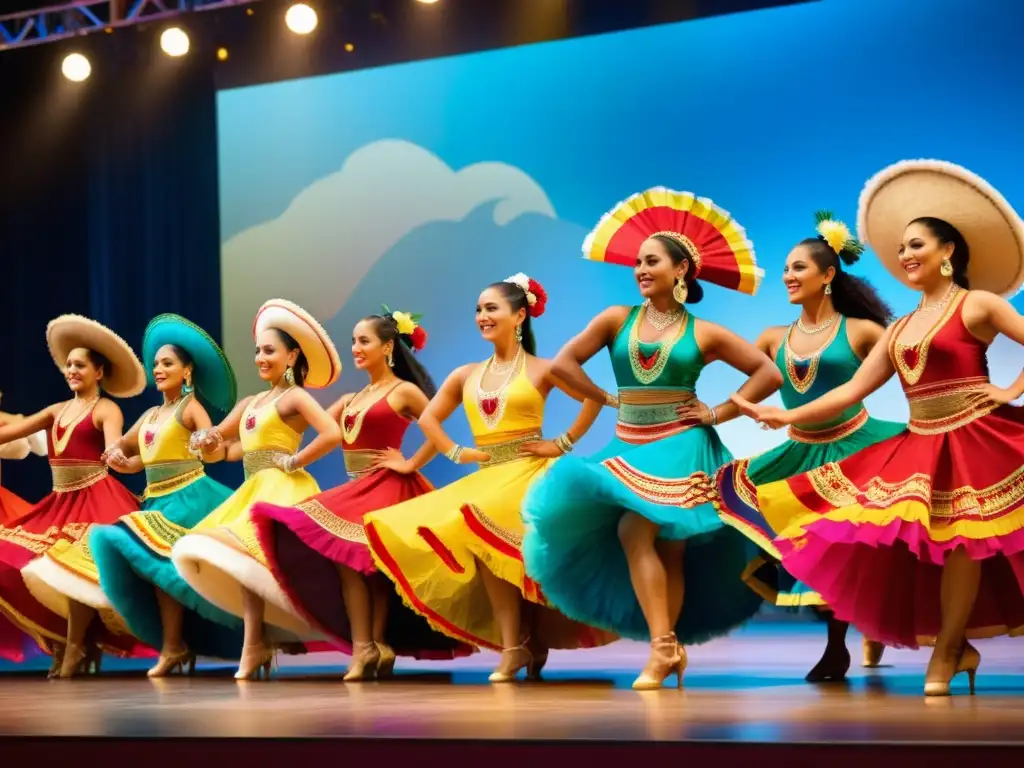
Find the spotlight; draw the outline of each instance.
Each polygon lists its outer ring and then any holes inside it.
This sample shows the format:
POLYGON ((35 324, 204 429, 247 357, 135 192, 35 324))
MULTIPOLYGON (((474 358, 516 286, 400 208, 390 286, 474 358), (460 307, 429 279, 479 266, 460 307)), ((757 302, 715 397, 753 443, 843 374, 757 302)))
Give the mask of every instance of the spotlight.
POLYGON ((225 61, 229 58, 229 54, 228 49, 224 47, 219 47, 216 54, 219 61, 225 61))
POLYGON ((299 3, 291 6, 286 13, 285 18, 286 24, 292 32, 303 35, 308 34, 314 30, 317 25, 317 15, 313 8, 303 3, 299 3))
POLYGON ((346 43, 344 46, 344 51, 352 53, 355 49, 355 48, 354 44, 350 43, 346 43))
POLYGON ((439 1, 437 0, 419 0, 417 1, 423 4, 434 4, 439 1))
POLYGON ((161 48, 167 56, 180 57, 188 53, 190 46, 190 41, 188 36, 180 27, 172 27, 167 29, 161 34, 160 41, 161 48))
POLYGON ((66 56, 62 63, 62 72, 67 79, 76 82, 81 82, 87 79, 91 73, 91 66, 87 58, 83 55, 79 53, 71 53, 66 56))

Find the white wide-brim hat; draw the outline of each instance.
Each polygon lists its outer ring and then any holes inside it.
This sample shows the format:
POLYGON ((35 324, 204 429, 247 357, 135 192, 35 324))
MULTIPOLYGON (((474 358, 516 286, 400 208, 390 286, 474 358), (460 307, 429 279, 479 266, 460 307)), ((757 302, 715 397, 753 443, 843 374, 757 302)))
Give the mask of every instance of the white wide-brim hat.
POLYGON ((63 373, 68 355, 73 349, 82 348, 101 354, 107 360, 100 385, 105 392, 115 397, 126 398, 140 394, 146 388, 146 376, 144 368, 130 345, 114 332, 94 320, 80 315, 68 314, 56 318, 48 324, 46 334, 49 351, 55 363, 63 373))
POLYGON ((911 285, 899 259, 899 250, 905 229, 910 222, 921 217, 939 218, 954 226, 964 237, 970 252, 967 275, 971 288, 986 290, 1004 296, 1015 294, 1024 282, 1024 222, 1002 195, 983 179, 963 167, 944 161, 923 159, 902 161, 883 169, 868 181, 860 196, 858 215, 859 238, 868 244, 891 274, 907 285, 911 285))
POLYGON ((258 312, 254 321, 253 330, 254 340, 263 331, 270 328, 279 329, 289 334, 297 342, 307 361, 309 367, 304 383, 307 388, 324 388, 333 384, 341 374, 342 364, 336 348, 326 331, 310 314, 294 303, 281 299, 271 299, 264 303, 258 312))

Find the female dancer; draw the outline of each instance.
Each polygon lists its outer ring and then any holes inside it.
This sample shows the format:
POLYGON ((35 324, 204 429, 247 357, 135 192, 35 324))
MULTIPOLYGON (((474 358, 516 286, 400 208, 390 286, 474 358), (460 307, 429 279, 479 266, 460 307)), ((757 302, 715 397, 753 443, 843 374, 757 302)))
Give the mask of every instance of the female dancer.
MULTIPOLYGON (((810 401, 853 377, 860 363, 883 335, 892 313, 868 283, 846 272, 842 266, 856 263, 864 249, 844 224, 825 211, 816 215, 818 236, 801 241, 788 255, 783 275, 790 303, 802 306, 801 315, 793 325, 768 328, 755 344, 775 362, 783 376, 782 401, 788 409, 810 401)), ((717 479, 721 499, 717 504, 723 521, 737 528, 777 561, 778 555, 771 542, 776 532, 788 527, 789 520, 765 519, 758 508, 758 487, 844 458, 865 447, 902 432, 906 425, 869 418, 862 402, 856 402, 835 417, 820 423, 790 427, 787 442, 756 457, 734 461, 720 470, 717 479)), ((745 573, 748 584, 762 596, 780 606, 822 606, 821 598, 777 568, 773 585, 756 578, 765 557, 757 557, 745 573)), ((848 624, 822 611, 828 622, 827 644, 822 658, 807 675, 807 681, 819 682, 845 679, 851 660, 845 642, 848 624)), ((884 646, 864 639, 864 666, 877 666, 884 646)))
POLYGON ((482 463, 481 469, 435 492, 364 516, 365 530, 377 567, 393 581, 403 599, 435 628, 461 642, 502 651, 501 663, 489 679, 493 682, 511 682, 524 666, 532 679, 538 677, 549 648, 594 646, 615 638, 568 621, 546 608, 545 598, 524 569, 520 548, 523 528, 519 507, 528 486, 585 434, 600 412, 601 404, 587 400, 571 429, 553 440, 543 440, 541 432, 546 397, 555 386, 576 399, 583 399, 551 374, 549 361, 536 358, 530 321, 543 313, 547 297, 539 284, 521 273, 485 289, 479 298, 475 317, 483 338, 492 343, 495 351, 484 363, 466 365, 453 372, 419 418, 420 427, 434 446, 455 464, 482 463), (458 447, 444 432, 440 424, 462 403, 476 442, 476 448, 458 447), (526 613, 527 632, 521 633, 521 613, 526 613))
POLYGON ((65 650, 66 620, 43 606, 30 594, 20 570, 62 539, 79 540, 93 524, 110 522, 138 508, 138 501, 124 486, 109 476, 102 458, 106 446, 112 446, 121 436, 124 415, 114 402, 101 396, 101 388, 114 397, 133 397, 145 388, 146 374, 131 347, 109 329, 90 319, 66 314, 48 323, 47 342, 53 361, 62 369, 75 398, 49 407, 21 421, 0 428, 0 444, 33 434, 40 429, 49 429, 49 456, 53 477, 53 491, 11 527, 0 528, 0 612, 55 657, 49 676, 70 676, 83 665, 98 670, 103 648, 122 653, 135 651, 136 642, 100 628, 88 651, 81 646, 65 650))
POLYGON ((524 507, 528 530, 524 548, 527 570, 552 602, 568 616, 635 638, 651 639, 651 658, 633 688, 659 688, 674 670, 680 687, 687 659, 681 643, 699 643, 729 630, 756 613, 762 600, 738 580, 755 550, 740 534, 722 524, 714 508, 713 472, 732 458, 713 427, 735 417, 739 410, 729 402, 710 408, 696 398, 695 387, 700 372, 710 361, 721 360, 750 377, 740 391, 757 401, 779 389, 782 377, 766 355, 724 328, 692 317, 682 304, 699 301, 703 292, 697 277, 754 295, 762 275, 744 231, 728 214, 707 200, 657 187, 632 197, 604 216, 582 247, 587 258, 632 266, 644 303, 637 307, 611 307, 600 314, 556 356, 556 372, 590 398, 605 398, 619 407, 615 440, 594 458, 564 458, 529 492, 524 507), (618 401, 591 382, 580 366, 608 346, 619 391, 618 401))
POLYGON ((154 588, 137 576, 160 566, 158 537, 146 534, 161 530, 161 522, 188 528, 230 496, 229 488, 205 476, 203 465, 188 448, 192 432, 212 426, 203 401, 225 414, 235 401, 236 387, 233 371, 214 339, 180 315, 166 314, 154 318, 145 330, 142 347, 144 358, 154 361, 149 380, 163 396, 162 404, 146 411, 126 435, 107 451, 107 464, 121 473, 145 470, 147 483, 141 512, 132 512, 112 526, 94 526, 87 538, 74 543, 61 541, 21 572, 32 594, 52 611, 68 619, 67 648, 81 648, 96 615, 114 631, 133 634, 148 646, 161 649, 159 662, 149 671, 149 677, 161 677, 190 661, 190 672, 195 659, 182 644, 183 607, 159 588, 155 593, 158 610, 154 610, 154 588), (105 557, 112 549, 110 539, 123 542, 126 557, 105 557), (112 609, 111 593, 118 605, 127 606, 128 623, 112 609), (132 539, 131 530, 139 533, 139 539, 132 539))
MULTIPOLYGON (((342 423, 344 461, 351 481, 289 508, 259 502, 252 507, 251 516, 273 576, 294 608, 309 622, 355 658, 343 679, 350 681, 386 676, 392 671, 397 653, 423 658, 449 658, 473 649, 431 629, 427 623, 397 600, 397 593, 373 565, 363 526, 364 514, 427 494, 433 488, 418 470, 437 453, 428 441, 408 460, 398 452, 410 421, 418 419, 436 390, 429 375, 412 354, 425 346, 426 334, 414 315, 386 310, 384 314, 364 318, 353 329, 352 350, 355 365, 369 375, 369 383, 359 393, 343 395, 328 411, 342 423)), ((288 605, 275 605, 276 610, 290 610, 288 605)), ((245 586, 257 591, 258 583, 245 586)))
POLYGON ((746 413, 769 427, 820 422, 836 417, 897 373, 910 404, 908 431, 866 448, 848 458, 760 488, 758 498, 766 519, 784 519, 803 514, 774 541, 786 570, 816 589, 838 617, 888 645, 917 647, 922 638, 935 638, 925 682, 925 695, 949 695, 952 676, 966 671, 972 694, 980 656, 966 639, 1024 630, 1024 413, 1009 403, 1024 393, 1024 373, 1006 390, 989 382, 986 349, 998 333, 1024 344, 1024 319, 999 294, 1011 294, 1024 282, 1024 223, 995 189, 964 168, 937 161, 909 161, 890 166, 868 182, 860 200, 859 230, 891 273, 923 294, 919 309, 893 324, 850 381, 794 411, 758 407, 737 398, 746 413))
MULTIPOLYGON (((184 582, 229 618, 230 627, 238 627, 238 616, 245 616, 244 643, 236 679, 247 679, 269 672, 273 651, 267 647, 262 632, 264 603, 249 592, 238 589, 239 569, 249 569, 254 558, 264 570, 267 564, 249 519, 249 509, 256 500, 289 505, 320 492, 316 480, 303 468, 328 453, 342 441, 339 425, 305 390, 333 385, 342 370, 336 349, 324 329, 308 313, 290 302, 274 299, 265 303, 258 313, 253 327, 257 348, 256 362, 261 377, 272 386, 266 395, 243 399, 218 427, 194 435, 194 442, 206 452, 217 450, 226 439, 240 438, 247 480, 230 498, 177 540, 170 553, 179 581, 184 582), (302 435, 311 426, 318 435, 300 451, 302 435)), ((234 654, 243 639, 236 632, 234 654)))

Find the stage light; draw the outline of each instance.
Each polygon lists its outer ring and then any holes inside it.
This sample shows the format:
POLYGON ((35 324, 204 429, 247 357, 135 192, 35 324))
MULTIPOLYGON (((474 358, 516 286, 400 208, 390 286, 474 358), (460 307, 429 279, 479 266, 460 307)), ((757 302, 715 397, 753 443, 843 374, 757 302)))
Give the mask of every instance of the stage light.
POLYGON ((229 54, 228 49, 224 47, 219 47, 216 54, 219 61, 225 61, 229 58, 229 54))
POLYGON ((87 79, 91 73, 91 66, 87 58, 83 55, 79 53, 71 53, 66 56, 62 63, 62 72, 66 78, 74 82, 81 82, 87 79))
POLYGON ((285 20, 288 27, 291 31, 297 34, 308 34, 314 30, 317 25, 317 15, 314 9, 305 4, 300 3, 291 6, 286 13, 285 20))
POLYGON ((350 43, 346 43, 344 46, 344 51, 352 53, 355 49, 355 48, 354 44, 350 43))
POLYGON ((190 41, 188 36, 180 27, 172 27, 167 29, 161 34, 160 43, 162 49, 168 56, 179 57, 188 53, 190 46, 190 41))
POLYGON ((439 1, 437 0, 419 0, 417 1, 423 4, 434 4, 439 1))

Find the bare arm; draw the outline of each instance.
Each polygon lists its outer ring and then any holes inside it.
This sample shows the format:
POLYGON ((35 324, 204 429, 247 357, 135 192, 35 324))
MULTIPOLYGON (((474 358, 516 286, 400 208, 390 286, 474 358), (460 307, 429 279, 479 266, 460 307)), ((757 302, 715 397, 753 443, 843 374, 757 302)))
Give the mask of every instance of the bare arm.
POLYGON ((851 319, 847 321, 848 335, 851 346, 860 360, 864 360, 885 334, 886 328, 872 321, 861 319, 851 319))
MULTIPOLYGON (((137 420, 129 430, 121 437, 116 446, 120 448, 125 458, 139 455, 139 434, 145 421, 152 413, 154 409, 150 408, 145 411, 137 420)), ((119 471, 126 471, 120 466, 114 467, 119 471)))
MULTIPOLYGON (((450 374, 434 397, 430 401, 419 417, 419 427, 429 441, 439 453, 447 455, 457 446, 445 432, 441 425, 456 409, 462 403, 462 393, 467 378, 473 370, 474 365, 466 365, 457 369, 450 374)), ((482 462, 489 460, 489 456, 483 452, 470 448, 462 448, 459 458, 459 463, 482 462)))
MULTIPOLYGON (((285 405, 302 417, 317 433, 317 437, 293 456, 288 469, 292 471, 306 467, 334 450, 341 442, 342 436, 340 426, 316 400, 305 390, 297 388, 285 397, 291 401, 285 405)), ((278 406, 283 404, 278 400, 278 406)))
POLYGON ((560 390, 572 398, 582 403, 582 407, 573 423, 564 434, 554 439, 531 441, 520 445, 521 452, 547 458, 557 458, 566 452, 588 432, 599 416, 605 404, 585 397, 580 392, 553 373, 551 366, 547 361, 541 361, 549 366, 544 378, 547 385, 560 390), (567 445, 559 444, 567 440, 567 445))
POLYGON ((101 398, 95 407, 92 414, 94 423, 103 433, 105 446, 110 447, 114 446, 121 440, 124 420, 123 413, 117 404, 105 398, 101 398))
POLYGON ((789 411, 777 408, 758 406, 735 394, 732 399, 744 414, 772 428, 793 424, 813 424, 822 422, 839 414, 852 405, 861 401, 885 384, 895 372, 888 354, 888 338, 892 331, 891 327, 885 331, 882 338, 872 349, 851 380, 809 403, 789 411))
POLYGON ((7 423, 0 427, 0 444, 26 437, 40 430, 48 429, 53 425, 57 406, 53 405, 25 418, 7 423))
MULTIPOLYGON (((765 352, 722 326, 712 323, 698 320, 694 331, 698 344, 708 362, 720 360, 748 376, 747 381, 736 391, 740 397, 749 402, 759 402, 778 390, 782 384, 782 374, 765 352)), ((681 407, 677 411, 684 420, 694 419, 704 424, 722 424, 735 418, 741 413, 738 405, 730 399, 709 409, 698 403, 681 407)))
POLYGON ((248 397, 241 399, 220 424, 206 431, 200 431, 193 434, 192 445, 197 446, 206 454, 216 452, 223 444, 239 439, 239 426, 242 415, 252 398, 248 397))
MULTIPOLYGON (((182 425, 190 432, 194 433, 201 430, 209 430, 212 426, 212 421, 205 407, 197 399, 192 398, 185 408, 182 414, 182 425)), ((219 448, 210 453, 204 454, 203 459, 204 463, 216 463, 224 460, 226 453, 223 443, 219 448)))
MULTIPOLYGON (((982 291, 971 291, 964 301, 963 317, 969 331, 978 338, 984 341, 992 341, 997 334, 1001 334, 1024 346, 1024 319, 1008 301, 994 294, 982 291)), ((1024 395, 1024 370, 1009 387, 1003 388, 991 384, 984 388, 989 397, 1000 403, 1009 403, 1024 395)))
POLYGON ((552 362, 552 373, 561 381, 586 398, 603 404, 608 401, 608 394, 594 383, 581 367, 603 348, 611 344, 619 330, 625 322, 629 313, 629 308, 618 306, 606 309, 590 321, 585 329, 563 346, 552 362))
POLYGON ((353 397, 353 393, 345 393, 326 409, 331 418, 336 422, 340 424, 340 423, 344 409, 353 397))

